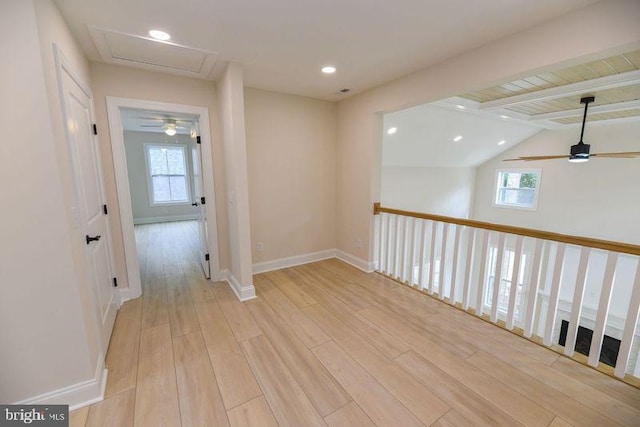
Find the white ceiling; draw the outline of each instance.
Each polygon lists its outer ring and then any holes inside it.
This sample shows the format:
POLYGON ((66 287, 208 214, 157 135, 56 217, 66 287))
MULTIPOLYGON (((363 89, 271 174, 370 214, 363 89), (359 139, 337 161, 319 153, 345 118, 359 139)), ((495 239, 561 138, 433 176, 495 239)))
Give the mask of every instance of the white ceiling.
POLYGON ((453 105, 449 105, 445 102, 427 104, 384 115, 383 161, 383 166, 426 167, 467 167, 476 166, 494 157, 501 152, 513 147, 543 129, 539 125, 524 123, 511 119, 503 119, 493 114, 470 110, 460 111, 453 105), (398 129, 394 135, 387 134, 387 130, 394 126, 398 129), (456 141, 452 140, 457 136, 462 136, 462 140, 456 141), (497 145, 502 140, 507 141, 502 145, 497 145))
POLYGON ((253 0, 156 0, 152 2, 139 0, 55 0, 78 42, 91 60, 104 61, 95 46, 89 30, 90 26, 145 37, 149 29, 156 28, 170 32, 173 43, 218 54, 218 66, 206 78, 215 78, 225 62, 236 61, 244 65, 246 85, 271 90, 333 100, 346 96, 337 94, 341 88, 351 88, 353 94, 402 76, 460 53, 514 33, 594 2, 596 0, 407 0, 399 1, 377 0, 328 0, 313 2, 294 0, 257 1, 253 0), (333 63, 339 70, 333 75, 321 75, 320 66, 333 63))
POLYGON ((177 128, 176 130, 178 134, 189 135, 191 130, 196 130, 197 122, 197 117, 192 115, 142 110, 124 109, 121 112, 123 130, 128 131, 150 132, 159 133, 164 133, 165 129, 162 127, 165 119, 177 120, 177 128))

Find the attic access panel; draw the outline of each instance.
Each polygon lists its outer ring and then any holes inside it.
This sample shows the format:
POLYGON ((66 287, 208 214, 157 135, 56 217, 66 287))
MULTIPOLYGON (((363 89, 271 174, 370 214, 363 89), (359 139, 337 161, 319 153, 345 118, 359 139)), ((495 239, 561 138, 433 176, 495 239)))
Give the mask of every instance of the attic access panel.
POLYGON ((106 62, 143 68, 202 78, 209 78, 216 63, 217 53, 166 42, 162 42, 145 37, 96 28, 89 29, 102 59, 106 62))

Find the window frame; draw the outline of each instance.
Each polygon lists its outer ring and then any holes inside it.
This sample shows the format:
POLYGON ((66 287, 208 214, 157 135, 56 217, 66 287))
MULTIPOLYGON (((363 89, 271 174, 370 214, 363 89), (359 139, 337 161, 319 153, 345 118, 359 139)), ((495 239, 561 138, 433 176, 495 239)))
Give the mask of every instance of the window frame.
MULTIPOLYGON (((188 205, 192 203, 191 197, 192 199, 190 184, 190 175, 189 162, 187 158, 187 147, 182 144, 145 143, 144 146, 145 155, 146 177, 149 199, 149 203, 151 207, 166 206, 173 206, 188 205), (183 201, 176 201, 156 202, 154 198, 153 177, 150 165, 150 148, 160 148, 173 149, 180 148, 182 151, 185 170, 185 181, 187 198, 183 201)), ((183 176, 181 175, 164 175, 167 176, 183 176)))
POLYGON ((494 184, 493 199, 492 203, 493 207, 509 209, 536 211, 538 207, 541 180, 542 176, 542 169, 538 168, 504 168, 495 170, 494 184), (534 198, 531 206, 527 206, 512 204, 506 204, 498 203, 498 198, 501 187, 501 175, 506 172, 507 173, 521 173, 519 174, 533 173, 537 174, 536 185, 534 189, 534 198))

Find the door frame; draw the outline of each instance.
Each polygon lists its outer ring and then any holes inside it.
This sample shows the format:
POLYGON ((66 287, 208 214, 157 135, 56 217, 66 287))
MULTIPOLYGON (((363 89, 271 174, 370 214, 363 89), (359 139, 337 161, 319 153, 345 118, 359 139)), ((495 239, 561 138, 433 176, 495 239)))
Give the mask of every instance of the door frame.
POLYGON ((120 293, 122 301, 142 296, 142 289, 135 237, 128 171, 127 167, 121 111, 123 109, 153 110, 161 112, 180 113, 198 116, 200 126, 202 171, 204 182, 204 194, 207 201, 206 205, 208 240, 210 259, 211 276, 214 280, 220 276, 219 253, 213 160, 209 115, 209 111, 207 107, 107 96, 107 112, 110 132, 120 218, 124 247, 126 269, 129 287, 129 295, 120 293))

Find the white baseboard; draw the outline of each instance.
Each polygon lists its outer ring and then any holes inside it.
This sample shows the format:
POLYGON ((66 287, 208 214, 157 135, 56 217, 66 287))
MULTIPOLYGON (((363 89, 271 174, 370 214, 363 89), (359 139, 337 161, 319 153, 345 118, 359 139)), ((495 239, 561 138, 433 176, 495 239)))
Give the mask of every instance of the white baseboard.
POLYGON ((164 216, 141 218, 133 218, 134 225, 155 223, 168 222, 189 220, 193 220, 197 219, 197 216, 190 214, 184 214, 182 215, 176 215, 164 216))
MULTIPOLYGON (((252 268, 253 274, 258 274, 266 272, 319 261, 327 259, 336 258, 353 266, 367 273, 375 272, 375 263, 366 261, 338 249, 330 249, 321 251, 289 257, 254 264, 252 268)), ((254 285, 245 286, 241 286, 231 272, 225 269, 217 274, 212 274, 211 281, 226 281, 234 292, 240 301, 244 301, 256 298, 254 285)))
POLYGON ((104 365, 104 356, 101 352, 99 356, 94 378, 89 380, 68 386, 49 392, 15 403, 20 405, 57 404, 69 405, 69 410, 74 410, 103 400, 107 381, 108 371, 104 365))
POLYGON ((319 261, 336 257, 335 250, 331 249, 300 255, 294 256, 253 264, 253 269, 252 267, 253 274, 257 274, 285 268, 319 261))
POLYGON ((121 287, 123 288, 119 288, 118 293, 119 291, 120 305, 121 305, 125 302, 131 299, 130 288, 128 287, 121 287))
POLYGON ((245 301, 250 300, 256 298, 255 289, 254 284, 242 286, 231 272, 227 270, 223 270, 214 278, 213 276, 211 280, 218 281, 223 280, 227 282, 236 295, 240 301, 245 301))
POLYGON ((335 257, 342 261, 347 263, 367 273, 375 272, 375 262, 371 262, 363 260, 355 256, 338 249, 335 249, 335 257))

